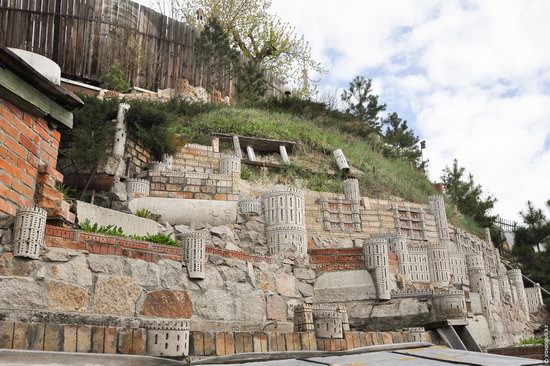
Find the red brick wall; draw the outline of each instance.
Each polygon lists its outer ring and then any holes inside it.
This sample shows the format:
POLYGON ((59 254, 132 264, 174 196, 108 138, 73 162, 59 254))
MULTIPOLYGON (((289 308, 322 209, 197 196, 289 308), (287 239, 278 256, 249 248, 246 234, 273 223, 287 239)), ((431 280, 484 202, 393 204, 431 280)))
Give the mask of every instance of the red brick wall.
POLYGON ((52 167, 56 166, 60 135, 58 131, 50 129, 44 119, 35 117, 22 111, 14 105, 0 98, 0 213, 15 214, 17 207, 33 204, 39 163, 47 164, 52 167))

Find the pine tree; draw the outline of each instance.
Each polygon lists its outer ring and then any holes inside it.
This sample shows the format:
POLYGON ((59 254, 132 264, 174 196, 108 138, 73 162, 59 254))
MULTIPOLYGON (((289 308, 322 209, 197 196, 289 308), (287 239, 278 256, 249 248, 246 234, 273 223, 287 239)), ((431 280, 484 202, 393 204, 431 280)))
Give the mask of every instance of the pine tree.
POLYGON ((203 69, 211 78, 211 86, 210 91, 213 93, 217 85, 221 84, 221 80, 227 76, 231 77, 238 74, 240 66, 240 54, 238 50, 232 46, 228 34, 225 32, 217 18, 210 17, 204 27, 200 35, 195 44, 197 61, 203 69))
POLYGON ((263 72, 261 68, 256 62, 249 61, 246 66, 241 69, 236 87, 236 94, 238 102, 257 102, 264 96, 267 90, 267 85, 265 81, 263 72))
POLYGON ((367 79, 362 76, 356 76, 350 83, 348 89, 343 92, 341 96, 342 101, 347 105, 345 112, 356 117, 367 125, 369 129, 380 134, 381 128, 379 113, 386 109, 386 104, 379 104, 378 100, 379 96, 372 93, 372 79, 367 79))
POLYGON ((469 217, 481 227, 491 227, 497 216, 491 216, 489 212, 494 206, 497 199, 490 195, 484 198, 484 194, 481 186, 476 184, 474 181, 473 175, 469 174, 467 178, 464 176, 466 168, 458 166, 458 162, 455 158, 452 168, 446 167, 441 178, 445 186, 445 191, 451 200, 462 214, 469 217))

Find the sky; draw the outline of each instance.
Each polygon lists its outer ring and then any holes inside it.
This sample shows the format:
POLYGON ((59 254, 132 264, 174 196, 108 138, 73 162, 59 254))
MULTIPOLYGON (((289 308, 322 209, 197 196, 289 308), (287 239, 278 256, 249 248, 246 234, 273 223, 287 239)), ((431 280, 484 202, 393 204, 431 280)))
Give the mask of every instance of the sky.
POLYGON ((507 219, 520 220, 518 212, 524 209, 529 199, 541 208, 550 197, 550 20, 550 0, 491 0, 469 1, 447 0, 341 0, 337 2, 325 0, 273 0, 272 10, 294 26, 310 43, 313 55, 329 71, 320 82, 321 90, 342 90, 356 74, 372 78, 376 93, 387 106, 387 112, 396 112, 407 120, 416 133, 428 143, 423 156, 429 159, 429 174, 432 181, 440 181, 442 169, 456 158, 483 188, 498 199, 493 212, 507 219))

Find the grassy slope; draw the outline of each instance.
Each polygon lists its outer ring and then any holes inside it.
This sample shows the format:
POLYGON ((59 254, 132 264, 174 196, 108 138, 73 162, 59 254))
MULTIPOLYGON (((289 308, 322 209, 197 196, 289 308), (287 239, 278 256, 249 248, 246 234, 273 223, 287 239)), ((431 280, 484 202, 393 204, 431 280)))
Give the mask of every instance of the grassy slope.
MULTIPOLYGON (((324 173, 334 169, 334 161, 331 155, 322 154, 322 151, 331 151, 338 148, 342 148, 350 164, 364 173, 360 180, 362 193, 368 197, 389 199, 396 196, 412 202, 426 203, 428 195, 437 193, 428 179, 408 162, 386 158, 376 152, 364 141, 333 128, 327 128, 312 120, 299 117, 292 114, 271 112, 258 109, 232 107, 218 109, 192 117, 180 118, 173 122, 173 131, 186 133, 193 136, 193 142, 205 142, 204 137, 213 132, 231 133, 268 138, 289 140, 301 143, 301 148, 293 156, 295 163, 283 174, 291 178, 302 178, 307 181, 307 188, 330 191, 341 191, 340 178, 331 178, 324 173), (306 173, 304 167, 320 173, 316 174, 306 173)), ((448 210, 449 218, 452 223, 473 232, 479 232, 479 228, 459 215, 448 210)))

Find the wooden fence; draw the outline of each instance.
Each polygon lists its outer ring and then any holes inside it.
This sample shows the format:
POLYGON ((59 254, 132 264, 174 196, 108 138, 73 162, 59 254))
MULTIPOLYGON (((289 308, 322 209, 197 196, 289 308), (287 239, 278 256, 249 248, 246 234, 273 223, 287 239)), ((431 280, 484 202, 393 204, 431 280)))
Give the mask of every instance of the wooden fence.
MULTIPOLYGON (((0 44, 10 47, 25 49, 45 56, 59 64, 63 75, 81 80, 98 81, 103 72, 115 61, 120 63, 132 85, 154 90, 175 87, 178 80, 182 78, 188 79, 192 85, 212 88, 212 76, 205 72, 197 64, 194 44, 199 32, 195 28, 158 13, 149 8, 128 0, 0 0, 0 44)), ((232 89, 230 76, 226 76, 215 87, 227 96, 232 89)), ((269 91, 276 94, 277 89, 282 90, 282 83, 267 72, 266 79, 275 86, 269 91)))

